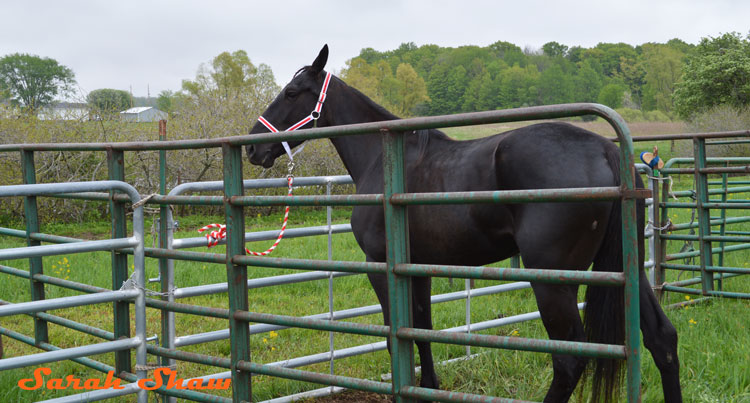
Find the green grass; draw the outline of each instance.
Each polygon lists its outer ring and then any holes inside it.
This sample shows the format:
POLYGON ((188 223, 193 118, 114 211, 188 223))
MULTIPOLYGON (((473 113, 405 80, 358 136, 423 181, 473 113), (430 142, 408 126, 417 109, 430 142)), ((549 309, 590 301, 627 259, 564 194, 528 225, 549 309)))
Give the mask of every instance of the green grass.
MULTIPOLYGON (((750 303, 746 300, 716 300, 712 302, 666 312, 680 334, 681 381, 686 401, 708 401, 725 402, 750 401, 749 344, 750 303)), ((473 348, 471 352, 487 352, 471 360, 438 367, 443 389, 533 400, 542 400, 552 374, 549 356, 544 354, 473 348)), ((328 311, 326 280, 250 290, 250 310, 302 316, 328 311)), ((250 337, 253 361, 264 363, 328 351, 328 334, 309 330, 290 329, 250 337)), ((110 258, 106 252, 44 258, 44 273, 102 287, 111 287, 110 258)), ((516 292, 473 299, 472 318, 475 322, 537 310, 530 289, 516 292)), ((378 303, 364 275, 335 279, 335 310, 378 303)), ((340 360, 335 363, 336 374, 380 380, 380 375, 390 371, 387 353, 382 352, 340 360)), ((29 377, 33 368, 0 372, 0 400, 4 402, 23 402, 62 396, 74 391, 23 391, 16 387, 17 380, 29 377)), ((191 262, 176 262, 176 286, 183 287, 226 281, 224 266, 191 262)), ((326 236, 283 240, 273 256, 315 259, 327 259, 326 236)), ((253 378, 253 396, 256 401, 316 388, 320 385, 259 376, 253 378)), ((103 304, 73 309, 58 310, 51 313, 112 331, 111 305, 103 304)), ((100 239, 108 237, 108 222, 91 223, 43 225, 43 232, 100 239)), ((224 329, 227 321, 177 314, 177 334, 182 335, 224 329)), ((459 326, 465 321, 463 300, 433 306, 435 328, 459 326)), ((643 354, 643 402, 661 401, 661 387, 658 373, 649 354, 643 354)), ((28 280, 3 276, 0 282, 0 298, 14 302, 30 300, 28 280)), ((50 324, 51 343, 64 348, 102 341, 50 324)), ((351 234, 336 234, 334 238, 334 260, 364 260, 363 256, 351 234)), ((482 332, 489 334, 547 338, 539 320, 482 332)), ((294 208, 290 216, 290 227, 321 225, 326 219, 323 211, 294 208)), ((195 230, 208 223, 223 222, 223 217, 189 217, 178 217, 181 228, 176 237, 195 237, 195 230)), ((54 376, 104 377, 97 372, 71 362, 50 364, 54 376)), ((28 335, 33 334, 32 321, 28 316, 0 317, 0 325, 28 335)), ((225 340, 186 348, 182 350, 229 357, 229 341, 225 340)), ((280 213, 247 220, 247 229, 255 231, 279 228, 280 213)), ((381 341, 377 338, 353 335, 335 335, 336 349, 381 341)), ((189 363, 179 363, 178 370, 181 377, 198 376, 225 370, 189 363)), ((180 300, 185 303, 227 308, 226 293, 180 300)), ((35 353, 39 350, 3 336, 6 357, 35 353)), ((436 362, 464 355, 462 346, 434 345, 436 362)), ((433 295, 463 289, 462 280, 434 279, 433 295)), ((725 266, 749 267, 750 251, 741 251, 727 255, 725 266)), ((725 281, 725 290, 750 293, 750 278, 736 278, 725 281)), ((253 278, 294 272, 290 270, 249 268, 248 275, 253 278)), ((147 324, 149 336, 159 333, 159 313, 149 309, 147 324)), ((676 224, 691 220, 690 210, 672 210, 669 215, 676 224)), ((46 286, 47 298, 54 298, 78 294, 61 288, 46 286)), ((346 223, 351 210, 335 208, 334 223, 346 223)), ((690 177, 676 177, 675 191, 692 187, 690 177)), ((348 320, 361 323, 383 323, 380 314, 348 320)), ((0 248, 24 246, 22 240, 2 238, 0 248)), ((0 263, 28 271, 26 259, 0 263)), ((148 259, 147 277, 157 277, 156 262, 148 259)), ((672 293, 666 296, 665 304, 683 301, 684 295, 672 293)), ((328 363, 301 368, 309 371, 328 372, 328 363)), ((579 388, 573 401, 587 401, 586 389, 579 388)), ((112 353, 91 358, 113 365, 112 353)), ((272 242, 268 241, 247 245, 254 250, 263 250, 272 242)), ((668 280, 685 279, 689 274, 668 272, 668 280)), ((685 243, 669 242, 669 254, 678 251, 685 243)), ((733 230, 750 231, 750 224, 731 226, 733 230)), ((477 281, 477 288, 498 283, 491 281, 477 281)), ((150 233, 145 243, 150 247, 154 239, 150 233)), ((223 246, 208 251, 223 253, 223 246)), ((110 401, 134 401, 132 397, 110 401)), ((742 211, 734 211, 729 215, 741 215, 742 211)), ((151 228, 151 216, 145 227, 151 228)))

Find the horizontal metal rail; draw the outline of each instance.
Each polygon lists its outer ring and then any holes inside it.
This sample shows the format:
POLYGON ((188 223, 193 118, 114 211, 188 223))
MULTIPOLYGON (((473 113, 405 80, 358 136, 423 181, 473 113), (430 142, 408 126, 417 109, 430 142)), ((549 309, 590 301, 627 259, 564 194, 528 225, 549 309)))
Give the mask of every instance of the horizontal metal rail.
POLYGON ((31 366, 75 358, 106 353, 134 348, 141 344, 141 340, 137 337, 124 339, 77 347, 67 348, 59 350, 16 357, 0 359, 0 371, 13 369, 31 366))
POLYGON ((111 251, 135 246, 139 244, 140 240, 134 237, 129 238, 109 239, 94 241, 85 241, 69 244, 59 244, 36 246, 23 247, 0 250, 0 260, 7 260, 25 258, 39 256, 49 256, 76 253, 102 251, 111 251))
POLYGON ((41 300, 0 306, 0 317, 58 309, 82 306, 101 303, 127 300, 136 298, 141 292, 135 289, 130 290, 123 290, 103 292, 100 293, 41 300))
MULTIPOLYGON (((313 226, 315 227, 293 228, 287 228, 284 234, 284 239, 321 235, 326 235, 330 232, 328 226, 313 226)), ((183 238, 173 240, 172 249, 180 249, 206 246, 207 242, 205 237, 194 237, 192 238, 183 238)), ((274 240, 278 237, 280 230, 271 230, 269 231, 247 232, 245 235, 245 242, 251 242, 270 240, 274 240)), ((335 234, 351 232, 351 224, 335 224, 330 226, 331 233, 335 234)), ((227 240, 223 239, 217 244, 225 244, 227 240)))
MULTIPOLYGON (((594 187, 592 188, 570 188, 523 190, 510 190, 463 192, 425 193, 409 193, 395 194, 391 197, 390 202, 397 205, 435 204, 501 203, 522 203, 600 201, 620 199, 624 194, 623 190, 618 187, 594 187)), ((651 196, 651 191, 647 189, 638 189, 628 194, 629 197, 646 199, 651 196)))
MULTIPOLYGON (((711 249, 712 254, 717 254, 723 252, 739 251, 740 250, 750 249, 750 244, 741 244, 737 245, 733 245, 721 247, 716 247, 711 249)), ((675 260, 698 256, 700 255, 700 251, 696 250, 697 251, 683 252, 666 255, 666 261, 675 260)))
POLYGON ((426 388, 415 386, 403 386, 399 391, 399 395, 406 397, 428 401, 449 402, 480 402, 503 403, 532 403, 534 402, 523 400, 506 398, 492 397, 488 397, 484 395, 480 395, 426 388))
MULTIPOLYGON (((47 321, 47 322, 55 324, 74 330, 110 341, 115 339, 114 333, 107 331, 58 316, 49 314, 44 312, 37 312, 33 313, 28 313, 27 315, 47 321)), ((13 304, 7 301, 0 300, 0 305, 6 305, 13 304)))
MULTIPOLYGON (((175 339, 175 346, 179 347, 226 339, 231 335, 228 329, 214 331, 197 334, 180 336, 175 339)), ((380 313, 382 313, 381 306, 378 304, 368 306, 341 310, 332 312, 332 320, 338 320, 380 313)), ((513 283, 503 284, 471 290, 471 297, 495 294, 515 290, 530 288, 529 282, 517 282, 513 283)), ((449 293, 431 296, 431 304, 447 302, 466 298, 466 291, 459 291, 457 292, 449 293)), ((288 326, 273 325, 265 324, 254 324, 249 327, 250 334, 258 334, 288 328, 288 326)), ((323 313, 305 316, 304 319, 329 319, 331 314, 330 312, 323 313)), ((153 300, 148 299, 147 303, 150 307, 153 300)))
MULTIPOLYGON (((230 399, 189 390, 184 390, 162 386, 155 390, 159 393, 200 402, 216 402, 233 403, 230 399)), ((8 329, 0 327, 0 334, 29 345, 37 347, 47 351, 59 351, 64 349, 48 343, 36 343, 33 337, 30 337, 8 329)), ((92 359, 83 357, 71 358, 72 361, 106 374, 111 371, 115 373, 115 368, 92 359)), ((133 373, 122 372, 116 375, 116 376, 129 382, 137 382, 138 378, 133 373)), ((146 382, 147 386, 157 386, 152 382, 146 382)), ((79 397, 88 395, 85 393, 75 396, 79 397)), ((119 395, 113 395, 110 397, 116 397, 119 395)), ((147 348, 152 347, 147 344, 147 348)), ((115 391, 113 388, 109 391, 115 391)), ((105 391, 96 391, 104 393, 105 391)), ((72 400, 76 402, 81 400, 72 400)))
POLYGON ((453 344, 527 351, 560 354, 567 354, 580 356, 619 359, 626 358, 625 346, 616 345, 541 339, 533 339, 517 337, 499 336, 470 333, 450 333, 433 330, 413 328, 400 328, 397 332, 397 337, 417 341, 424 341, 453 344))
POLYGON ((620 286, 624 284, 624 274, 620 272, 601 272, 566 270, 538 269, 521 269, 509 268, 436 265, 412 264, 397 264, 394 268, 394 273, 402 275, 428 277, 449 277, 517 281, 534 281, 558 284, 581 284, 615 286, 620 286))

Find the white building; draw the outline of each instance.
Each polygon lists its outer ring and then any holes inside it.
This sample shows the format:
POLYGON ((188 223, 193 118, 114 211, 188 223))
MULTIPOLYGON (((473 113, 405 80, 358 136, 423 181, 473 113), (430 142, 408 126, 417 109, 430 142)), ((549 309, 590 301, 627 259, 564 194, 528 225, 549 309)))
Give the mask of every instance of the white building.
POLYGON ((124 111, 120 112, 121 119, 124 121, 133 122, 152 122, 167 119, 167 114, 153 107, 135 107, 124 111))

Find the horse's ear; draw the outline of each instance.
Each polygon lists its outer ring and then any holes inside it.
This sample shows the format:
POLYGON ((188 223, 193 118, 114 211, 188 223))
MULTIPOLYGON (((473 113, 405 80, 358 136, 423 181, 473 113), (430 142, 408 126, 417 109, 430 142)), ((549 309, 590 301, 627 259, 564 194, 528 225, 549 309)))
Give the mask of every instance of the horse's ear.
POLYGON ((312 70, 317 73, 322 72, 327 62, 328 57, 328 53, 329 53, 327 44, 325 44, 321 50, 319 54, 311 66, 312 70))

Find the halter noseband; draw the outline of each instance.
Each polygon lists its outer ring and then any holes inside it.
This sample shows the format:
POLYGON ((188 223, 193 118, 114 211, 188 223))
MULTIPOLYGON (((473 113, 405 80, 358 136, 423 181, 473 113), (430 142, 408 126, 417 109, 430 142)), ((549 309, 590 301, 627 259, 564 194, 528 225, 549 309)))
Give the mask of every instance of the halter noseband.
MULTIPOLYGON (((332 74, 327 71, 320 94, 315 107, 309 115, 285 130, 286 131, 294 131, 302 127, 312 121, 316 121, 320 117, 322 108, 327 95, 328 88, 332 74)), ((280 132, 267 120, 261 115, 257 120, 266 127, 270 131, 274 133, 280 132)), ((288 143, 284 141, 282 144, 291 161, 293 161, 293 156, 304 148, 304 146, 293 153, 288 143)))

